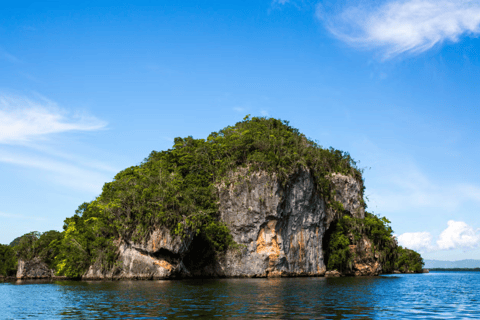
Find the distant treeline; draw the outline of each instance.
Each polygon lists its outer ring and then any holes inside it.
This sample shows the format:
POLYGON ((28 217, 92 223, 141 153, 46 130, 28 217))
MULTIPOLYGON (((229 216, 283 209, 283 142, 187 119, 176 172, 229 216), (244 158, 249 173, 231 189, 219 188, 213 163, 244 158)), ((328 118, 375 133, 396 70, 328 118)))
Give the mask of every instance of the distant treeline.
POLYGON ((432 268, 428 269, 431 271, 480 271, 480 268, 432 268))

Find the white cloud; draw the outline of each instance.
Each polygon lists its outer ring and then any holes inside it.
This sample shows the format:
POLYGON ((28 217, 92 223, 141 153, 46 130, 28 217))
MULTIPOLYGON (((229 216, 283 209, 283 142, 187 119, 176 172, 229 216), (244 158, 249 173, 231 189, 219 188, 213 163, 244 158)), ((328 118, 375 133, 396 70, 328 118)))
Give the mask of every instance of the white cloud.
POLYGON ((378 5, 375 1, 361 1, 362 5, 348 5, 341 9, 339 13, 327 12, 322 5, 317 6, 317 18, 324 21, 330 32, 340 39, 354 46, 369 48, 377 48, 382 49, 385 59, 402 53, 420 53, 446 41, 457 42, 462 35, 476 35, 480 33, 480 2, 469 0, 394 0, 384 2, 378 5))
POLYGON ((106 125, 106 123, 92 116, 79 113, 71 114, 65 110, 60 108, 54 103, 46 99, 42 99, 42 101, 34 101, 27 98, 8 96, 4 94, 0 94, 0 143, 9 144, 15 144, 30 141, 36 138, 41 138, 51 134, 72 131, 89 131, 103 129, 106 125))
POLYGON ((456 221, 450 220, 448 222, 448 226, 440 235, 437 244, 440 249, 471 248, 477 247, 480 243, 480 234, 479 230, 475 230, 464 222, 460 221, 456 221))
POLYGON ((289 2, 289 0, 273 0, 274 5, 276 3, 277 3, 282 5, 289 2))
POLYGON ((44 177, 56 184, 87 192, 94 194, 100 192, 103 184, 112 178, 113 174, 118 171, 113 166, 91 158, 85 153, 77 154, 66 151, 72 148, 65 148, 66 144, 71 144, 71 140, 47 139, 50 135, 76 131, 92 131, 104 128, 106 123, 92 116, 78 113, 72 113, 58 107, 57 104, 45 98, 40 98, 35 101, 25 97, 11 96, 0 93, 0 145, 4 144, 0 150, 0 163, 27 168, 35 171, 34 179, 44 177))
POLYGON ((260 113, 262 116, 267 117, 269 116, 269 113, 265 110, 261 110, 260 113))
POLYGON ((404 247, 422 252, 429 251, 447 250, 454 249, 472 249, 478 247, 480 244, 480 230, 476 230, 462 221, 458 221, 450 220, 446 229, 441 232, 436 242, 436 246, 432 245, 432 235, 428 232, 421 232, 405 233, 397 237, 399 245, 404 247))
POLYGON ((402 246, 414 250, 419 251, 432 250, 432 235, 428 232, 415 232, 413 233, 405 233, 399 236, 398 237, 398 243, 402 246))

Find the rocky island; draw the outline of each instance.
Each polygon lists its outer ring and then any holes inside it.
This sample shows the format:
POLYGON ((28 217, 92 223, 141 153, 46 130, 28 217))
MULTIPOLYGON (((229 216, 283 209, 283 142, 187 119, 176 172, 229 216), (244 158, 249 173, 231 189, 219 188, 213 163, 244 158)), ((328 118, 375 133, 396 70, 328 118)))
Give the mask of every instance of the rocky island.
POLYGON ((91 202, 82 204, 74 216, 65 220, 63 232, 51 231, 42 234, 33 232, 16 239, 11 246, 2 246, 3 258, 0 273, 7 276, 16 271, 16 278, 52 278, 60 276, 82 279, 166 279, 196 277, 273 277, 296 276, 367 276, 397 272, 422 272, 423 261, 418 253, 398 246, 387 219, 366 212, 362 172, 349 154, 332 148, 326 149, 308 139, 285 120, 247 117, 243 121, 211 134, 206 139, 176 138, 171 150, 151 153, 140 165, 127 168, 116 175, 114 180, 104 185, 101 195, 91 202))

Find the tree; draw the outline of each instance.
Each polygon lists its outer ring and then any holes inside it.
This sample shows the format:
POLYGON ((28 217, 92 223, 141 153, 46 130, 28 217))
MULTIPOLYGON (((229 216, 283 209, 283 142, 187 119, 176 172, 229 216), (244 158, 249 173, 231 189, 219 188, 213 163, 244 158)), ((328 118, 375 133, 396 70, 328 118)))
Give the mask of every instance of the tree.
POLYGON ((14 248, 17 254, 18 258, 25 260, 30 260, 36 257, 38 253, 38 249, 37 242, 41 235, 41 233, 37 231, 33 231, 23 235, 20 239, 19 243, 14 248))
POLYGON ((17 261, 14 249, 8 245, 4 245, 0 244, 0 275, 5 276, 11 276, 15 275, 16 271, 17 261))

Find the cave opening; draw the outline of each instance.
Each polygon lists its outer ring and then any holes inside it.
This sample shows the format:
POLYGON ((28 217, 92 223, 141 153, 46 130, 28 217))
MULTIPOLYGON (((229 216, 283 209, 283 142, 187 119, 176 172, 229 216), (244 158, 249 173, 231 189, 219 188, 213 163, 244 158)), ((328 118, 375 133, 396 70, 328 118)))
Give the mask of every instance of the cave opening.
POLYGON ((184 257, 183 262, 185 266, 192 274, 196 274, 200 273, 209 267, 213 266, 215 264, 217 255, 213 246, 206 238, 203 234, 199 234, 194 237, 188 251, 184 257))
POLYGON ((171 264, 177 264, 181 260, 181 256, 169 250, 164 248, 160 248, 160 249, 151 254, 151 256, 155 257, 157 259, 164 260, 171 264))
POLYGON ((324 255, 324 263, 328 270, 329 261, 331 254, 332 254, 330 245, 334 234, 337 232, 337 225, 338 219, 331 222, 329 227, 325 232, 322 243, 322 247, 324 255))

